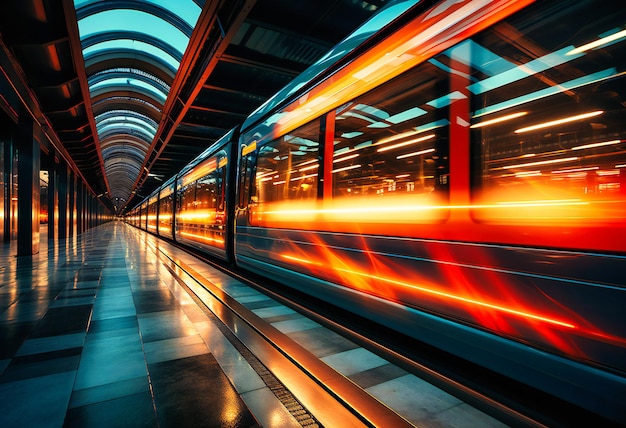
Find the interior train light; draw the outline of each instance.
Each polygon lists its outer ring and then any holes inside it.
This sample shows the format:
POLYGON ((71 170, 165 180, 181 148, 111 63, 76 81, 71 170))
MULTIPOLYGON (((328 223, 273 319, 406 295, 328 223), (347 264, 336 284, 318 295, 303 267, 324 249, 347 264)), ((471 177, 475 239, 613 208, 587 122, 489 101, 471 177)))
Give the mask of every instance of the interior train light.
POLYGON ((359 156, 359 154, 357 153, 355 154, 350 155, 340 158, 334 159, 333 162, 334 163, 340 162, 348 160, 353 159, 359 156))
POLYGON ((344 171, 354 169, 359 168, 362 166, 359 164, 355 164, 357 165, 352 165, 347 167, 339 168, 332 171, 332 173, 336 173, 344 171))
POLYGON ((590 148, 600 147, 605 146, 618 144, 622 142, 622 140, 617 139, 619 140, 614 140, 602 142, 594 143, 578 146, 572 148, 572 150, 580 150, 590 148))
POLYGON ((608 44, 612 42, 626 37, 626 30, 620 31, 605 37, 603 37, 592 42, 586 44, 574 49, 566 54, 568 55, 572 55, 588 51, 589 50, 608 44))
POLYGON ((317 172, 316 174, 311 174, 298 177, 294 178, 293 178, 289 181, 292 181, 303 180, 303 179, 316 177, 318 176, 317 172))
POLYGON ((541 171, 537 170, 533 171, 529 171, 519 172, 515 173, 515 176, 518 177, 523 177, 540 176, 542 175, 541 171))
POLYGON ((415 135, 419 132, 413 130, 411 131, 410 131, 395 135, 378 140, 375 144, 376 145, 384 144, 390 142, 399 140, 410 136, 415 135))
POLYGON ((552 121, 541 123, 527 127, 522 128, 515 130, 515 133, 522 133, 532 131, 570 122, 597 116, 603 113, 603 111, 595 111, 587 113, 568 117, 552 121))
POLYGON ((417 143, 431 139, 435 137, 435 134, 430 134, 425 136, 395 144, 388 146, 382 147, 377 150, 377 152, 382 152, 409 145, 417 143))
POLYGON ((478 128, 510 120, 526 115, 529 112, 517 112, 519 113, 515 113, 488 120, 478 123, 471 125, 470 128, 478 128))
POLYGON ((581 172, 600 169, 596 166, 592 167, 579 168, 560 170, 553 171, 550 173, 554 174, 571 173, 577 172, 581 172))
POLYGON ((429 148, 431 149, 421 150, 423 151, 414 152, 402 155, 397 156, 396 159, 402 159, 410 157, 417 156, 433 152, 436 150, 433 148, 429 148))
POLYGON ((513 165, 503 166, 502 169, 508 169, 525 167, 543 165, 575 161, 579 159, 578 157, 567 157, 569 158, 564 158, 533 162, 513 165))
POLYGON ((316 169, 320 166, 316 163, 316 164, 308 166, 304 168, 301 168, 297 171, 301 172, 316 169))

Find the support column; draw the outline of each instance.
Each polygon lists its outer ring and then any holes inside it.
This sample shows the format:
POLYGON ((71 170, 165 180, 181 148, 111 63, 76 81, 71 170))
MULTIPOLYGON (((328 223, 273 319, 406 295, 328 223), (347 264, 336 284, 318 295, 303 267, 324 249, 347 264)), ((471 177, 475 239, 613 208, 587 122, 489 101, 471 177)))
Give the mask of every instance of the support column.
POLYGON ((68 236, 68 167, 62 159, 58 166, 58 209, 58 239, 66 239, 68 236))
POLYGON ((3 240, 7 242, 11 240, 11 200, 13 184, 13 174, 12 170, 13 162, 13 147, 11 135, 7 133, 3 146, 3 183, 4 185, 2 190, 3 192, 3 223, 1 226, 3 229, 3 240))
POLYGON ((83 234, 84 228, 84 184, 80 179, 77 183, 76 196, 76 225, 77 229, 76 231, 77 235, 83 234))
POLYGON ((75 210, 75 204, 76 200, 75 189, 76 176, 74 172, 70 170, 69 174, 68 197, 69 208, 68 225, 69 225, 68 236, 72 239, 76 233, 75 228, 76 230, 75 223, 76 219, 75 210))
POLYGON ((50 147, 48 157, 48 192, 47 196, 48 212, 48 240, 50 241, 56 239, 56 230, 55 226, 57 225, 57 179, 55 159, 56 153, 53 147, 50 147))
POLYGON ((16 133, 16 141, 18 149, 18 239, 17 256, 38 254, 39 250, 40 180, 40 147, 34 136, 32 119, 25 115, 21 114, 16 133))

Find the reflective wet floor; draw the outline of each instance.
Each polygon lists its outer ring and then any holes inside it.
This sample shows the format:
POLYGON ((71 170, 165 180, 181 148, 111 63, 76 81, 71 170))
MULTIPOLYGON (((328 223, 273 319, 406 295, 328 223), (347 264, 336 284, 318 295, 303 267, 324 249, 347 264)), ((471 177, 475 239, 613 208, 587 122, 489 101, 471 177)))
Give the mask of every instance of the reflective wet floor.
MULTIPOLYGON (((58 243, 32 257, 15 257, 12 245, 5 244, 0 251, 0 427, 51 427, 254 426, 260 424, 222 370, 195 326, 200 325, 205 331, 207 320, 200 311, 187 313, 182 307, 184 303, 171 292, 172 276, 159 273, 159 264, 124 233, 125 226, 120 223, 110 223, 86 232, 77 239, 58 243)), ((265 411, 280 412, 281 404, 264 401, 265 411)), ((289 414, 283 410, 285 426, 291 423, 289 414)))
POLYGON ((343 391, 343 399, 378 417, 399 421, 401 425, 428 427, 505 426, 490 416, 260 292, 147 233, 120 222, 111 222, 92 229, 73 239, 41 246, 41 252, 31 257, 16 257, 14 243, 0 245, 0 427, 238 427, 363 426, 363 414, 356 416, 329 394, 329 390, 343 391), (325 386, 291 370, 281 357, 265 352, 266 341, 250 338, 243 320, 253 320, 258 331, 273 331, 304 360, 311 360, 325 386), (229 324, 211 300, 217 295, 238 309, 238 316, 229 324), (259 348, 265 357, 254 356, 259 348))

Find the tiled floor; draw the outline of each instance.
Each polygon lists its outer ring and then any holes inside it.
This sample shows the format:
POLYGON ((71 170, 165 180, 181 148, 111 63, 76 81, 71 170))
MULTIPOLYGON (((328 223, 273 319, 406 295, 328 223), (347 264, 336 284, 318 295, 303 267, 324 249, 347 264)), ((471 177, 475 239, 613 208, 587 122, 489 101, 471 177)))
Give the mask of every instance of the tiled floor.
MULTIPOLYGON (((233 336, 216 316, 199 307, 197 301, 209 302, 213 297, 201 284, 202 280, 240 306, 240 317, 255 319, 277 333, 329 369, 335 386, 342 379, 373 401, 360 401, 390 409, 406 423, 426 427, 501 427, 505 425, 460 400, 288 307, 147 233, 120 222, 111 222, 90 230, 73 240, 43 247, 39 255, 15 258, 13 244, 0 247, 0 427, 250 427, 300 427, 314 420, 347 422, 335 407, 328 406, 308 389, 303 402, 310 407, 303 416, 298 403, 286 404, 303 399, 287 389, 306 389, 300 380, 268 380, 268 369, 249 357, 253 344, 234 344, 224 335, 233 336), (170 270, 184 267, 186 273, 174 277, 170 270), (288 388, 279 391, 275 386, 282 381, 288 388)), ((356 402, 364 398, 355 392, 356 402)))
POLYGON ((246 386, 236 388, 217 362, 207 343, 223 353, 231 347, 185 293, 176 289, 176 282, 128 231, 128 227, 120 223, 109 223, 86 232, 73 241, 57 243, 32 257, 15 257, 13 244, 0 247, 0 412, 0 427, 129 427, 210 426, 214 427, 272 425, 262 418, 273 413, 281 426, 298 425, 278 401, 260 393, 266 385, 249 378, 246 386), (251 401, 258 414, 252 414, 241 396, 253 397, 262 396, 262 402, 251 401))

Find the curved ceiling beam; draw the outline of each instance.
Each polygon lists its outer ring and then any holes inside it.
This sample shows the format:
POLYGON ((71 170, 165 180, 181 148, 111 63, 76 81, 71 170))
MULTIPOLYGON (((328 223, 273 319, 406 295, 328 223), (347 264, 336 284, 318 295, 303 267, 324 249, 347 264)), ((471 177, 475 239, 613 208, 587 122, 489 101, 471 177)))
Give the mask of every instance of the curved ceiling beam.
POLYGON ((123 81, 118 80, 114 80, 109 82, 100 82, 98 85, 89 87, 93 99, 101 95, 106 95, 110 96, 114 94, 124 95, 134 97, 145 97, 151 104, 155 105, 162 106, 167 95, 166 93, 160 92, 158 88, 147 86, 149 85, 141 86, 135 84, 133 85, 123 81))
POLYGON ((102 140, 102 150, 118 149, 120 147, 126 147, 130 150, 141 152, 144 156, 147 151, 147 148, 144 141, 134 136, 122 135, 116 135, 102 140))
POLYGON ((171 87, 165 82, 152 75, 141 70, 122 68, 115 68, 113 69, 105 70, 95 74, 88 76, 88 82, 90 87, 97 85, 102 82, 112 79, 117 79, 138 80, 146 84, 154 87, 167 94, 171 87))
POLYGON ((157 107, 138 98, 121 97, 117 97, 100 98, 92 107, 95 115, 97 117, 115 109, 121 109, 134 111, 146 117, 148 117, 155 122, 159 123, 161 116, 161 111, 157 107))
POLYGON ((124 100, 124 102, 129 102, 137 104, 141 104, 147 109, 153 111, 160 116, 162 114, 161 110, 162 106, 156 102, 152 97, 139 93, 135 93, 129 94, 127 90, 121 90, 119 91, 104 92, 94 95, 92 93, 92 104, 102 110, 105 105, 111 105, 115 106, 118 100, 124 100))
POLYGON ((110 69, 124 67, 142 70, 168 83, 172 82, 177 71, 156 56, 140 53, 133 50, 122 50, 97 54, 85 59, 86 74, 91 75, 110 69))
POLYGON ((112 31, 104 33, 98 33, 84 39, 80 42, 83 48, 83 52, 87 51, 89 52, 94 50, 97 45, 118 40, 129 40, 138 41, 148 45, 151 45, 163 51, 173 57, 179 63, 181 62, 183 53, 182 53, 169 43, 150 34, 134 31, 112 31))
MULTIPOLYGON (((160 50, 149 45, 142 46, 136 43, 132 43, 132 40, 126 40, 128 47, 105 48, 86 51, 84 57, 88 75, 94 74, 106 69, 127 67, 145 70, 151 74, 156 75, 158 74, 149 72, 155 67, 164 71, 159 74, 167 76, 160 80, 170 81, 172 75, 175 75, 179 63, 174 57, 170 56, 164 51, 160 50), (109 61, 112 59, 116 59, 106 67, 99 67, 90 74, 90 69, 99 62, 109 61), (131 67, 128 65, 133 59, 140 64, 142 62, 148 64, 143 66, 131 67)), ((100 48, 100 45, 95 46, 100 48)))

